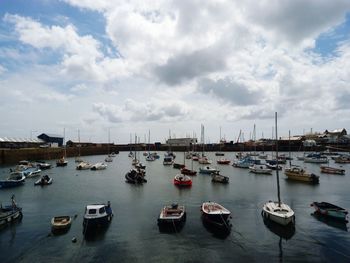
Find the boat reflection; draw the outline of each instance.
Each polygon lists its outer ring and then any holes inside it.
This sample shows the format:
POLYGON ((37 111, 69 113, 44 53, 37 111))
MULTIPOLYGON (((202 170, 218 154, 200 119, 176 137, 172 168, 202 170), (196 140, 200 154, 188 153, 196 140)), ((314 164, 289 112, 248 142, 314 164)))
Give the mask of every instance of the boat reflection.
POLYGON ((85 233, 83 229, 83 233, 85 241, 90 242, 100 241, 104 240, 105 235, 110 225, 111 224, 108 224, 105 226, 97 228, 93 228, 87 229, 86 228, 85 233))
POLYGON ((266 227, 272 232, 278 236, 282 239, 288 240, 292 238, 294 236, 295 232, 295 228, 294 224, 290 224, 286 226, 283 226, 272 221, 264 218, 264 220, 263 220, 266 227))
POLYGON ((325 216, 317 212, 315 212, 311 214, 314 218, 330 226, 344 231, 348 231, 347 222, 338 220, 331 218, 325 216))
POLYGON ((203 215, 202 218, 202 223, 206 230, 212 234, 213 236, 214 237, 220 239, 226 239, 230 234, 232 225, 228 222, 227 226, 225 227, 219 227, 215 225, 212 224, 206 220, 203 219, 203 215))

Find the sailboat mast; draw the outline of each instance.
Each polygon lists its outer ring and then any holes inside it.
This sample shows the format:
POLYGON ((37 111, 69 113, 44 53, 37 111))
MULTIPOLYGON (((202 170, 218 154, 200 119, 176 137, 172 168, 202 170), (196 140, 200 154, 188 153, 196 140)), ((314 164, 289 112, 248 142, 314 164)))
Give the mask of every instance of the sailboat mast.
POLYGON ((278 142, 277 125, 277 112, 275 112, 275 127, 276 143, 275 141, 276 155, 277 165, 276 170, 277 186, 278 202, 279 207, 281 205, 280 194, 279 176, 279 171, 278 167, 279 163, 278 158, 278 142))

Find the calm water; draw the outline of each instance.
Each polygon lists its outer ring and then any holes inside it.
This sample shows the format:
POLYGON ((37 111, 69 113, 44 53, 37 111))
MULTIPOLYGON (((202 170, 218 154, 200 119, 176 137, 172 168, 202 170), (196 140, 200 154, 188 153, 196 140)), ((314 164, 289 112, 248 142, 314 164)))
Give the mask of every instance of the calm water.
MULTIPOLYGON (((179 171, 171 167, 162 165, 162 158, 154 162, 146 162, 148 183, 141 186, 125 184, 124 174, 131 168, 131 159, 123 152, 116 156, 105 171, 76 171, 74 159, 70 159, 67 167, 56 167, 43 172, 55 178, 53 184, 47 187, 33 186, 35 178, 27 179, 25 185, 17 188, 0 190, 0 199, 3 204, 9 204, 11 195, 15 194, 18 205, 22 207, 24 216, 21 222, 0 230, 0 262, 229 262, 282 262, 350 262, 350 236, 346 225, 322 220, 312 216, 313 208, 309 205, 314 201, 329 201, 350 210, 350 165, 343 165, 347 170, 346 176, 319 174, 318 164, 305 164, 309 170, 320 175, 320 184, 315 186, 302 183, 289 182, 281 172, 281 189, 282 199, 294 209, 296 216, 296 231, 286 238, 278 229, 271 229, 265 225, 260 213, 263 203, 269 200, 277 199, 276 180, 275 176, 250 174, 247 170, 221 165, 220 171, 231 178, 229 185, 212 184, 210 176, 198 174, 193 180, 193 186, 189 189, 179 189, 172 184, 172 179, 179 171), (200 206, 203 201, 218 201, 232 212, 232 232, 227 238, 219 238, 204 228, 200 219, 200 206), (85 240, 82 234, 83 213, 86 205, 91 203, 106 202, 110 199, 115 216, 107 230, 91 239, 85 240), (187 222, 180 233, 168 234, 159 232, 156 220, 163 205, 176 201, 187 206, 187 222), (53 237, 50 233, 50 219, 56 215, 77 215, 68 234, 53 237), (76 243, 70 242, 73 237, 78 238, 76 243)), ((90 156, 83 159, 92 163, 102 161, 105 156, 90 156)), ((0 167, 0 178, 6 178, 10 167, 0 167)), ((177 153, 177 162, 183 162, 183 153, 177 153)), ((215 153, 208 153, 208 157, 216 161, 215 153)), ((226 153, 224 157, 233 159, 234 153, 226 153)), ((190 160, 186 160, 188 167, 192 166, 190 160)), ((194 161, 194 168, 198 170, 198 164, 194 161)), ((141 153, 140 159, 145 160, 141 153)))

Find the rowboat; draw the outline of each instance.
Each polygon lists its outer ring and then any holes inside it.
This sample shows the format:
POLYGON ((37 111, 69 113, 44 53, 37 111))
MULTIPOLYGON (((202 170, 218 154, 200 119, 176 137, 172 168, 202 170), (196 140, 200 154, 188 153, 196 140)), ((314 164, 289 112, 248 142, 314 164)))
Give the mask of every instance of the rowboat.
POLYGON ((344 175, 345 173, 345 169, 338 168, 327 166, 320 166, 321 172, 324 173, 331 174, 335 174, 344 175))
POLYGON ((347 217, 348 211, 345 209, 330 203, 324 202, 314 202, 310 205, 314 207, 315 211, 321 214, 322 215, 336 219, 344 221, 348 221, 347 217))
POLYGON ((157 220, 159 229, 162 231, 167 231, 178 232, 183 226, 186 220, 186 215, 185 206, 180 206, 177 204, 173 204, 171 205, 167 205, 163 207, 157 220))
POLYGON ((65 231, 69 229, 71 225, 72 220, 70 216, 56 216, 51 219, 51 228, 52 232, 59 231, 65 231))
POLYGON ((231 212, 220 204, 213 202, 204 202, 201 207, 202 217, 203 223, 207 225, 208 227, 210 226, 214 231, 214 229, 219 231, 230 232, 231 228, 231 226, 229 220, 231 212))
POLYGON ((14 199, 14 195, 12 195, 11 200, 11 205, 4 206, 0 206, 0 227, 1 227, 9 223, 11 223, 15 221, 16 220, 20 220, 22 217, 22 208, 18 207, 14 199))

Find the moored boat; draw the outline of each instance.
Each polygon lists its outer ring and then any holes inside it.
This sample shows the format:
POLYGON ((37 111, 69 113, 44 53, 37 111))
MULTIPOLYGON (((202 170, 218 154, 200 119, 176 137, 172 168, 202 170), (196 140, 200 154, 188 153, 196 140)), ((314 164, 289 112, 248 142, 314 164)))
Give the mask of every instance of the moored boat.
POLYGON ((67 166, 68 162, 65 158, 66 157, 64 157, 60 158, 60 159, 56 161, 56 166, 61 167, 67 166))
POLYGON ((167 205, 163 207, 157 220, 159 229, 162 231, 168 230, 173 232, 177 232, 180 231, 184 224, 186 220, 186 215, 185 206, 180 205, 176 204, 171 204, 173 205, 167 205))
POLYGON ((99 162, 101 163, 97 163, 93 165, 92 165, 90 169, 95 171, 98 170, 103 170, 107 168, 107 165, 104 163, 103 163, 99 162))
POLYGON ((144 170, 138 169, 131 169, 130 171, 126 173, 125 178, 127 183, 136 184, 142 184, 148 181, 143 177, 145 177, 145 173, 144 170))
POLYGON ((41 172, 41 169, 40 169, 36 167, 28 167, 28 168, 22 171, 26 178, 29 178, 39 176, 41 172))
POLYGON ((187 168, 183 168, 180 170, 182 174, 191 176, 195 176, 197 173, 197 171, 188 169, 187 168))
POLYGON ((295 220, 295 217, 294 212, 288 205, 281 202, 275 201, 267 201, 263 206, 262 215, 264 219, 268 219, 278 224, 285 226, 290 224, 294 224, 295 220))
POLYGON ((324 216, 333 218, 338 220, 347 221, 348 221, 347 214, 348 216, 348 211, 345 209, 330 203, 324 202, 314 202, 310 205, 314 207, 315 211, 319 213, 324 216))
POLYGON ((192 186, 192 180, 189 176, 182 174, 179 174, 175 175, 175 176, 173 181, 174 185, 184 187, 188 187, 192 186))
POLYGON ((9 188, 19 186, 24 184, 25 182, 26 177, 24 176, 23 172, 12 172, 8 178, 4 180, 0 180, 0 188, 9 188))
POLYGON ((231 229, 231 225, 229 221, 230 216, 231 212, 220 204, 213 202, 204 202, 201 206, 202 218, 203 222, 209 226, 219 231, 230 232, 231 229))
POLYGON ((285 169, 285 173, 288 178, 288 179, 293 180, 307 182, 315 184, 318 184, 319 182, 319 176, 315 175, 316 174, 306 172, 305 170, 298 166, 293 166, 289 168, 287 168, 285 169))
POLYGON ((221 158, 218 160, 217 161, 218 164, 229 165, 231 161, 229 159, 223 158, 221 158))
POLYGON ((64 232, 68 230, 69 229, 71 225, 72 219, 70 216, 56 216, 51 219, 51 228, 52 232, 56 233, 60 232, 64 232))
POLYGON ((271 175, 272 173, 272 169, 269 168, 264 165, 255 165, 255 164, 249 167, 250 172, 257 174, 267 174, 271 175))
POLYGON ((36 185, 34 186, 38 185, 45 186, 43 185, 48 185, 52 184, 53 180, 53 178, 51 178, 47 175, 45 175, 43 176, 33 184, 36 185))
POLYGON ((91 169, 92 166, 93 165, 87 162, 82 161, 82 162, 79 163, 76 167, 77 170, 87 170, 91 169))
POLYGON ((173 162, 173 157, 171 156, 165 156, 163 160, 163 165, 172 165, 174 161, 173 162))
POLYGON ((85 209, 84 220, 83 219, 84 234, 85 234, 90 230, 101 228, 106 226, 111 222, 113 215, 113 213, 109 200, 106 206, 106 204, 95 204, 87 205, 85 209))
POLYGON ((51 168, 51 164, 43 161, 36 161, 35 164, 39 169, 44 170, 49 169, 51 168))
POLYGON ((213 173, 212 176, 212 182, 218 183, 222 183, 225 184, 229 183, 229 177, 219 174, 219 172, 215 173, 213 173))
POLYGON ((344 175, 345 173, 345 169, 338 168, 327 166, 320 166, 321 172, 324 173, 331 174, 335 174, 344 175))
POLYGON ((199 173, 206 174, 211 174, 217 172, 218 172, 220 171, 215 168, 208 166, 204 167, 200 167, 199 169, 199 173))
POLYGON ((4 206, 0 206, 0 227, 1 227, 9 223, 11 223, 22 218, 22 208, 18 207, 15 201, 14 197, 16 196, 12 195, 11 200, 11 205, 4 206))
POLYGON ((173 168, 177 169, 181 169, 186 167, 185 166, 184 164, 174 163, 173 164, 173 168))

